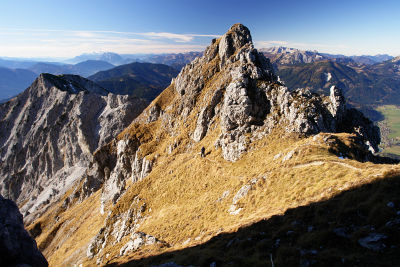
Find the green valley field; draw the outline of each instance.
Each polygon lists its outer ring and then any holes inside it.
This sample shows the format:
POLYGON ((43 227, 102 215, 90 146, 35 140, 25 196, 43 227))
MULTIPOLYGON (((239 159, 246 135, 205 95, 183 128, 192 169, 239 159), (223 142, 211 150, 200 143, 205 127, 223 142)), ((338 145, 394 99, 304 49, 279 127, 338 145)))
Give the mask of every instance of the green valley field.
POLYGON ((400 157, 400 107, 393 105, 385 105, 377 108, 378 111, 383 114, 384 120, 378 123, 381 129, 382 139, 381 145, 383 150, 383 153, 399 155, 400 157))

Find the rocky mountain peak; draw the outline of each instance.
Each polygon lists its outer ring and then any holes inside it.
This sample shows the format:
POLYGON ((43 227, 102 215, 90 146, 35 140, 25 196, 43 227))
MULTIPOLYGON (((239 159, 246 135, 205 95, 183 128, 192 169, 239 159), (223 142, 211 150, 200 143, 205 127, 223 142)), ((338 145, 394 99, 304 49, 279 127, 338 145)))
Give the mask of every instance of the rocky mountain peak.
POLYGON ((80 92, 90 92, 105 96, 109 93, 107 90, 101 87, 95 83, 87 79, 77 75, 69 75, 71 74, 63 75, 54 75, 46 73, 41 73, 37 79, 34 83, 41 85, 42 88, 55 88, 62 91, 65 91, 71 94, 76 94, 80 92))
POLYGON ((236 53, 239 49, 246 45, 252 46, 252 38, 250 32, 248 28, 241 24, 235 24, 230 28, 228 32, 223 35, 220 40, 219 49, 218 51, 222 64, 231 56, 236 53))
POLYGON ((19 95, 10 101, 0 105, 0 193, 4 196, 16 201, 24 215, 31 214, 60 196, 82 175, 92 157, 92 153, 100 146, 108 142, 131 122, 147 105, 146 101, 125 95, 114 95, 87 79, 74 75, 61 75, 41 74, 32 85, 19 95))

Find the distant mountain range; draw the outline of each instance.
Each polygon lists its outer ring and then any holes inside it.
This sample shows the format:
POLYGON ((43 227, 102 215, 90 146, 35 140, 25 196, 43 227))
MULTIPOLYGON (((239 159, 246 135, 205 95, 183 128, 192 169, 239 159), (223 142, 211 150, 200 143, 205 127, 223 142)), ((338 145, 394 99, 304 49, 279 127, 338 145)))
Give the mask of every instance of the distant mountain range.
POLYGON ((399 61, 387 61, 372 65, 354 65, 326 60, 307 64, 277 65, 278 70, 278 74, 283 82, 292 90, 299 88, 308 88, 314 91, 321 92, 328 94, 329 89, 332 85, 336 85, 342 88, 350 101, 360 104, 374 105, 387 104, 400 104, 400 66, 399 61))
POLYGON ((152 63, 156 63, 165 64, 175 68, 175 69, 180 70, 187 64, 194 60, 197 57, 202 56, 203 52, 187 52, 189 53, 170 54, 150 55, 146 57, 141 59, 141 61, 149 62, 152 63))
POLYGON ((114 65, 122 65, 131 63, 135 62, 164 64, 175 68, 179 70, 184 66, 190 62, 195 58, 202 55, 203 52, 172 53, 168 54, 120 54, 108 52, 103 53, 95 53, 83 54, 68 60, 65 62, 72 63, 76 63, 88 60, 96 60, 105 61, 110 63, 114 65))
MULTIPOLYGON (((192 52, 176 54, 119 54, 108 52, 100 53, 84 54, 65 61, 73 64, 49 62, 38 62, 26 60, 0 59, 0 65, 9 68, 25 68, 16 70, 0 68, 0 101, 11 97, 25 89, 40 73, 63 74, 74 74, 89 77, 103 86, 116 93, 131 94, 151 100, 169 84, 171 80, 183 66, 202 54, 202 52, 192 52), (164 67, 157 65, 142 64, 146 62, 169 65, 164 67), (109 72, 96 73, 108 70, 109 72)), ((360 105, 400 104, 400 88, 398 63, 399 59, 388 55, 379 55, 349 56, 329 54, 284 47, 273 47, 259 50, 269 58, 281 80, 292 90, 300 87, 304 87, 327 94, 331 85, 337 85, 343 88, 346 96, 354 103, 360 105)))
POLYGON ((46 73, 50 73, 54 75, 67 74, 72 74, 79 75, 85 77, 95 74, 96 72, 113 68, 115 66, 110 63, 106 61, 96 60, 88 60, 81 62, 74 65, 70 64, 65 64, 61 65, 49 63, 38 63, 28 68, 37 74, 46 73))
POLYGON ((352 56, 339 55, 324 53, 320 53, 316 51, 309 51, 292 48, 285 47, 279 46, 281 47, 273 47, 261 49, 260 50, 266 57, 270 59, 272 63, 279 64, 290 64, 309 63, 326 60, 331 60, 341 62, 360 64, 365 64, 370 65, 393 59, 393 57, 388 54, 371 56, 372 55, 352 56))
POLYGON ((176 77, 178 73, 176 69, 166 65, 161 64, 143 63, 132 63, 130 64, 122 65, 106 71, 101 71, 87 78, 91 80, 115 94, 126 94, 143 98, 149 101, 153 100, 155 97, 171 83, 172 78, 176 77))
POLYGON ((108 52, 104 52, 106 53, 86 53, 75 57, 71 59, 66 60, 67 63, 75 64, 78 63, 85 61, 91 60, 100 61, 104 61, 114 65, 118 65, 125 64, 124 58, 120 55, 116 53, 108 52))
POLYGON ((4 100, 12 97, 26 88, 32 83, 37 76, 34 72, 26 69, 12 69, 0 67, 0 100, 4 100))

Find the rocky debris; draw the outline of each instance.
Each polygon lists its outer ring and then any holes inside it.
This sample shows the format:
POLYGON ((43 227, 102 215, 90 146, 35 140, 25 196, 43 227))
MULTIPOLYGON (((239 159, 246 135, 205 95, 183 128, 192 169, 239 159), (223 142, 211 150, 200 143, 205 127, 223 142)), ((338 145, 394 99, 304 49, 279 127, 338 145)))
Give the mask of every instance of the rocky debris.
POLYGON ((143 214, 146 210, 146 203, 140 198, 137 195, 133 200, 129 208, 126 212, 116 215, 112 217, 107 217, 105 224, 106 226, 100 229, 100 230, 90 243, 87 249, 87 257, 92 258, 97 255, 101 254, 102 251, 107 244, 112 244, 114 245, 118 243, 126 236, 130 234, 135 234, 137 229, 145 218, 143 214))
POLYGON ((125 255, 131 252, 139 249, 144 246, 149 245, 153 245, 157 243, 160 244, 166 245, 166 243, 157 239, 156 237, 146 234, 142 232, 136 232, 131 234, 130 240, 120 249, 120 256, 125 255))
POLYGON ((48 266, 48 263, 37 247, 35 240, 31 238, 27 231, 24 228, 23 221, 23 217, 19 211, 15 203, 8 199, 4 199, 0 194, 0 261, 2 266, 48 266))
POLYGON ((252 190, 252 189, 257 182, 258 180, 258 178, 254 178, 248 183, 242 186, 235 195, 232 200, 232 203, 228 211, 231 215, 235 215, 239 214, 242 209, 237 207, 238 202, 243 198, 246 197, 250 190, 252 190))
POLYGON ((153 160, 149 159, 141 153, 139 140, 132 138, 123 137, 125 138, 118 140, 113 140, 111 144, 112 148, 110 152, 110 146, 105 146, 96 151, 94 155, 93 160, 86 171, 86 175, 81 195, 86 197, 101 188, 102 190, 101 201, 103 208, 110 199, 114 205, 118 199, 123 193, 125 189, 127 179, 132 179, 133 183, 139 181, 146 177, 151 172, 153 164, 153 160))
POLYGON ((31 220, 37 210, 56 199, 68 190, 73 183, 84 175, 85 170, 92 158, 92 154, 98 147, 103 145, 128 125, 145 107, 147 103, 143 100, 124 95, 114 95, 87 79, 73 75, 66 75, 56 76, 48 74, 41 74, 29 88, 15 98, 6 103, 0 105, 0 192, 5 196, 14 200, 22 205, 21 210, 31 220))
POLYGON ((361 246, 374 251, 380 251, 386 248, 386 246, 383 242, 384 239, 387 239, 387 236, 383 234, 375 233, 370 233, 369 235, 365 237, 358 240, 358 242, 361 246))
POLYGON ((122 194, 125 189, 126 179, 131 178, 133 182, 139 181, 146 177, 151 171, 153 162, 145 157, 142 157, 140 153, 140 148, 136 145, 129 145, 131 139, 124 139, 117 142, 117 162, 115 166, 112 170, 109 178, 104 180, 104 185, 102 188, 102 203, 104 203, 111 199, 114 205, 117 200, 122 194), (133 159, 132 155, 136 155, 133 159))
POLYGON ((156 121, 158 119, 162 112, 161 109, 158 104, 156 104, 150 108, 148 112, 149 113, 147 121, 148 123, 156 121))
POLYGON ((229 196, 230 192, 231 191, 227 190, 223 192, 221 196, 221 198, 220 196, 217 200, 217 202, 220 202, 224 199, 229 196))
POLYGON ((351 236, 349 235, 350 229, 348 229, 345 227, 337 227, 339 228, 334 228, 333 231, 335 234, 341 237, 348 238, 351 236))
POLYGON ((395 208, 395 204, 394 203, 390 201, 390 202, 387 203, 386 206, 391 208, 395 208))
POLYGON ((295 150, 292 150, 288 152, 282 159, 282 163, 292 158, 295 153, 295 150))

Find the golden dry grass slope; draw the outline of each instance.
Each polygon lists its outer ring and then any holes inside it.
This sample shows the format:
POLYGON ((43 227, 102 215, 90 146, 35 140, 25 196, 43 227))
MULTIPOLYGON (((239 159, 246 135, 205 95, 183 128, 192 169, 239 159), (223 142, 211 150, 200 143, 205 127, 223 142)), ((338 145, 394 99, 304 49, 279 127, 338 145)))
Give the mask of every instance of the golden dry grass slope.
MULTIPOLYGON (((237 69, 254 70, 260 59, 256 57, 251 60, 252 46, 246 38, 233 32, 242 25, 234 25, 222 39, 214 40, 204 56, 185 67, 175 81, 157 97, 139 117, 113 141, 98 151, 87 178, 70 191, 43 216, 31 224, 28 229, 35 232, 38 245, 52 266, 87 266, 115 264, 141 265, 145 266, 173 261, 180 264, 209 265, 214 262, 218 265, 268 265, 277 260, 286 265, 295 265, 314 253, 308 240, 321 240, 317 252, 320 256, 323 250, 321 243, 330 241, 330 235, 323 232, 313 231, 313 225, 323 225, 321 218, 313 215, 314 221, 309 221, 305 232, 318 235, 318 239, 305 236, 301 242, 293 243, 281 238, 275 238, 266 230, 260 231, 268 234, 272 245, 260 245, 250 230, 246 230, 284 214, 291 209, 331 200, 347 191, 355 190, 363 185, 376 183, 400 175, 399 165, 380 164, 364 161, 369 153, 360 142, 360 137, 351 133, 322 133, 311 135, 289 131, 290 125, 278 119, 284 115, 277 113, 268 114, 262 119, 269 123, 280 122, 267 129, 267 125, 249 125, 243 136, 244 151, 237 160, 225 160, 220 143, 224 127, 221 111, 227 87, 235 78, 237 69), (211 110, 205 136, 198 141, 194 141, 193 135, 199 123, 199 116, 210 103, 218 88, 225 94, 211 110), (98 174, 102 186, 92 193, 83 194, 90 180, 96 178, 93 173, 98 174), (137 175, 136 162, 151 162, 148 170, 137 175), (221 51, 220 46, 229 39, 234 51, 221 51), (232 245, 236 239, 247 240, 245 245, 232 245), (184 90, 177 85, 183 80, 187 81, 184 90), (199 152, 204 146, 206 156, 202 158, 199 152), (215 243, 219 236, 225 242, 215 243), (242 55, 250 55, 247 62, 242 55), (224 250, 231 251, 224 256, 224 250), (280 247, 278 239, 284 244, 280 247)), ((266 70, 257 78, 248 77, 251 85, 277 90, 281 86, 275 82, 274 76, 266 70)), ((280 228, 270 226, 288 235, 292 234, 285 221, 280 228)), ((382 224, 396 219, 396 211, 391 211, 382 224)), ((366 253, 375 251, 356 244, 354 248, 366 253)), ((360 238, 368 235, 367 231, 356 230, 360 238)), ((374 202, 363 207, 368 210, 375 209, 374 202)), ((336 210, 347 210, 346 206, 332 206, 336 210)), ((387 200, 395 206, 400 204, 397 199, 387 200)), ((357 204, 347 200, 349 207, 357 204)))

